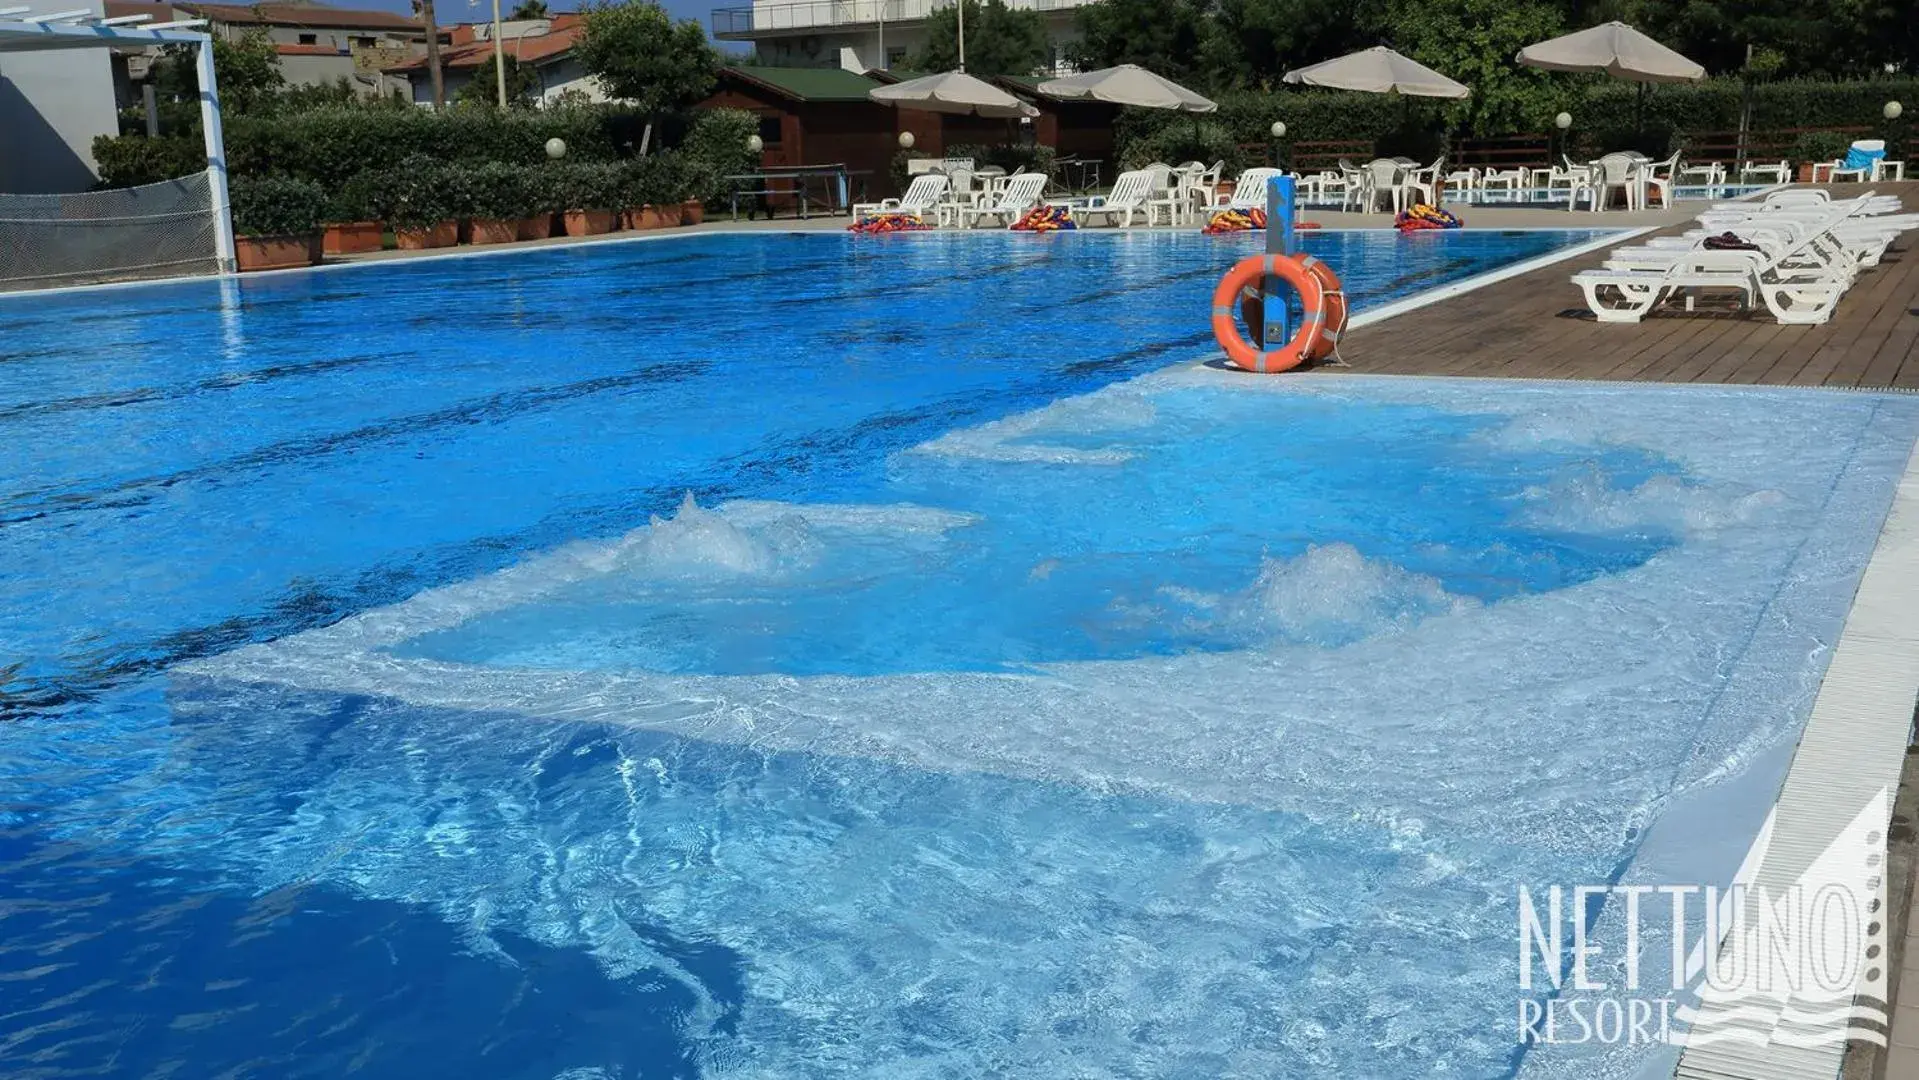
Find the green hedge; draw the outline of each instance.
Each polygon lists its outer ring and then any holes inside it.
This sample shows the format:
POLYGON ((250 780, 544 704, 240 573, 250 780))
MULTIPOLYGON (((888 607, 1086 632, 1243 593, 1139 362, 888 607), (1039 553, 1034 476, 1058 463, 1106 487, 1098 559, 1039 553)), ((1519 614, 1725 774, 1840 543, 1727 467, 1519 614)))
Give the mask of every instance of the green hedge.
POLYGON ((437 114, 424 109, 386 110, 329 107, 291 115, 236 118, 226 134, 231 169, 238 175, 291 175, 333 186, 368 168, 418 155, 442 163, 500 162, 531 165, 547 161, 545 145, 552 137, 565 141, 567 161, 616 161, 636 145, 645 122, 629 111, 610 106, 537 110, 451 110, 437 114))
POLYGON ((207 166, 204 143, 200 138, 166 137, 150 139, 143 136, 99 136, 93 141, 92 150, 103 188, 129 187, 183 177, 204 170, 207 166))
POLYGON ((230 187, 230 200, 234 229, 239 235, 258 236, 306 235, 315 232, 324 217, 328 201, 325 192, 309 181, 280 177, 236 180, 230 187))

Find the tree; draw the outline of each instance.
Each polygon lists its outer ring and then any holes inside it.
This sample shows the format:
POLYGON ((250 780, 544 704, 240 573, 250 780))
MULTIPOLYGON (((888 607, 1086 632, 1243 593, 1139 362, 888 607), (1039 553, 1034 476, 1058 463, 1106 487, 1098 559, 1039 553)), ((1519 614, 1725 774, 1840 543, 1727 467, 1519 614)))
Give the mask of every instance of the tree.
POLYGON ((1104 0, 1077 8, 1076 20, 1082 39, 1075 51, 1076 62, 1084 71, 1134 63, 1173 79, 1192 79, 1199 70, 1199 47, 1207 22, 1207 13, 1197 0, 1104 0))
POLYGON ((509 18, 514 21, 546 19, 550 17, 549 10, 544 0, 520 0, 512 10, 509 18))
MULTIPOLYGON (((1050 65, 1050 46, 1045 17, 1037 10, 1012 9, 1002 0, 962 0, 965 6, 965 71, 981 76, 1030 75, 1050 65)), ((925 45, 909 64, 918 70, 930 72, 952 71, 961 67, 958 43, 959 4, 936 9, 927 20, 925 45)))
MULTIPOLYGON (((269 105, 286 84, 278 64, 277 49, 264 31, 254 30, 230 39, 217 36, 212 39, 213 56, 217 86, 224 108, 236 114, 259 110, 269 105)), ((158 96, 171 101, 195 101, 199 95, 195 46, 169 47, 164 59, 156 65, 152 76, 158 96)))
POLYGON ((1217 0, 1201 45, 1202 68, 1213 74, 1215 88, 1275 88, 1286 70, 1333 58, 1377 43, 1388 28, 1384 0, 1217 0))
MULTIPOLYGON (((474 73, 473 78, 458 92, 457 102, 463 105, 496 106, 498 102, 498 85, 493 56, 489 54, 474 73)), ((505 58, 506 99, 509 106, 527 105, 538 95, 538 77, 531 65, 523 65, 510 55, 505 58)))
POLYGON ((608 95, 633 102, 649 119, 641 143, 641 155, 647 151, 656 118, 687 108, 705 96, 715 84, 719 58, 698 21, 686 20, 675 24, 659 3, 646 0, 602 4, 586 9, 582 37, 575 52, 587 72, 597 78, 608 95))
POLYGON ((1525 46, 1567 32, 1559 7, 1541 0, 1448 0, 1443 5, 1424 0, 1396 0, 1393 7, 1396 46, 1406 55, 1472 88, 1472 96, 1450 106, 1453 123, 1482 136, 1538 129, 1568 91, 1562 77, 1517 64, 1513 56, 1525 46))

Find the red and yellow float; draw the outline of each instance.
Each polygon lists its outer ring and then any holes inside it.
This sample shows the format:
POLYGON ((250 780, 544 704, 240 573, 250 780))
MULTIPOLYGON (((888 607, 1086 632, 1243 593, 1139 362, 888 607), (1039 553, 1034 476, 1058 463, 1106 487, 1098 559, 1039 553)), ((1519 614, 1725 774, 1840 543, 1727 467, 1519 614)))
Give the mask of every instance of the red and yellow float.
MULTIPOLYGON (((1215 291, 1212 302, 1212 328, 1218 342, 1233 365, 1250 372, 1277 373, 1332 356, 1348 319, 1347 303, 1340 279, 1326 263, 1304 253, 1293 255, 1262 255, 1241 260, 1226 274, 1215 291), (1235 313, 1236 302, 1243 297, 1259 298, 1264 280, 1276 276, 1298 292, 1303 313, 1302 322, 1289 341, 1276 348, 1257 347, 1242 334, 1235 313)), ((1254 322, 1262 321, 1263 311, 1253 312, 1254 322)))

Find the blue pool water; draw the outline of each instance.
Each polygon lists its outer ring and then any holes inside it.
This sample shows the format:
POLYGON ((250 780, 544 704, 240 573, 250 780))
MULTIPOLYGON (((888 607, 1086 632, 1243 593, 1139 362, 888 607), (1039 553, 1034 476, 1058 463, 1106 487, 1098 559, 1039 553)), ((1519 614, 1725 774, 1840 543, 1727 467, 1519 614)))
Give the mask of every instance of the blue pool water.
MULTIPOLYGON (((1727 875, 1757 820, 1684 812, 1705 791, 1774 784, 1919 423, 1913 402, 1895 397, 1320 378, 1264 381, 1181 364, 1208 352, 1201 313, 1220 267, 1257 241, 1140 237, 709 237, 0 302, 0 1025, 0 1075, 567 1077, 1628 1075, 1644 1058, 1567 1061, 1515 1048, 1511 894, 1517 883, 1605 881, 1678 850, 1727 875)), ((1365 306, 1587 237, 1470 232, 1446 237, 1312 236, 1365 306)))

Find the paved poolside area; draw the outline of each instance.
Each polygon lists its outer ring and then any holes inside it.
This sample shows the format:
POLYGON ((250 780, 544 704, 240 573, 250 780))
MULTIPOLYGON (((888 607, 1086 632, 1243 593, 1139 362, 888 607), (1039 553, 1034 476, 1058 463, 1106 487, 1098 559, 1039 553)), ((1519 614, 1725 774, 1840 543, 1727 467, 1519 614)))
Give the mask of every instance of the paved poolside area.
MULTIPOLYGON (((1919 244, 1910 233, 1843 298, 1832 321, 1822 326, 1780 326, 1764 313, 1654 314, 1638 325, 1601 324, 1592 318, 1569 275, 1604 261, 1604 251, 1529 272, 1430 307, 1355 330, 1342 343, 1341 355, 1356 371, 1378 373, 1919 389, 1919 244)), ((1919 182, 1872 185, 1876 193, 1899 195, 1909 210, 1919 209, 1919 182)), ((1621 216, 1566 215, 1556 217, 1624 224, 1621 216)), ((1835 198, 1864 192, 1863 185, 1833 186, 1835 198)), ((1683 220, 1666 231, 1684 231, 1683 220)))

